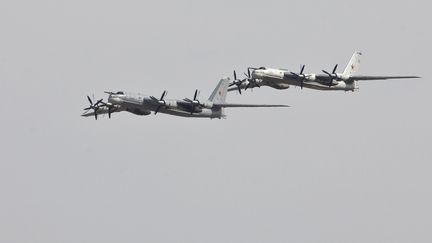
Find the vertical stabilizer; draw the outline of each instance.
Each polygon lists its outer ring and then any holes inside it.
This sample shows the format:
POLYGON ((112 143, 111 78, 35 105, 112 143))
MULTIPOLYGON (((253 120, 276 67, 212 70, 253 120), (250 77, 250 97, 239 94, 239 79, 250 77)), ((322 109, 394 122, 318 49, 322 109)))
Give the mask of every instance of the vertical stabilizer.
POLYGON ((360 57, 362 54, 362 53, 357 51, 357 52, 354 53, 351 58, 343 73, 343 75, 350 76, 354 75, 358 70, 360 62, 360 57))
POLYGON ((221 104, 225 103, 226 99, 227 92, 228 90, 229 78, 222 78, 210 96, 209 99, 210 102, 221 104))

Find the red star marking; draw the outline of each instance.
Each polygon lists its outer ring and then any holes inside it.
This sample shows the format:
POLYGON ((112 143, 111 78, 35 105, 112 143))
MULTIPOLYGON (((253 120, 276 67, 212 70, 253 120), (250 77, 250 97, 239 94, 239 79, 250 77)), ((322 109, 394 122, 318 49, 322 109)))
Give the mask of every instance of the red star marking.
POLYGON ((223 92, 219 91, 219 95, 222 95, 222 93, 223 92))

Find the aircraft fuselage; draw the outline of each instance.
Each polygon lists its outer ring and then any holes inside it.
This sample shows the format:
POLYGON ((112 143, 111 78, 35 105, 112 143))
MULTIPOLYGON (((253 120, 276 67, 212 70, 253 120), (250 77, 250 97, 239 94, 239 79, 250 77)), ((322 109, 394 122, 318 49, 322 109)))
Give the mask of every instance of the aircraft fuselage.
MULTIPOLYGON (((265 85, 276 88, 283 89, 283 84, 287 85, 284 87, 287 88, 291 85, 294 86, 301 86, 301 81, 296 78, 292 78, 291 73, 283 70, 266 68, 268 69, 262 70, 259 69, 252 72, 252 77, 257 80, 257 84, 265 85)), ((333 90, 354 91, 356 88, 355 82, 347 83, 342 80, 333 80, 331 85, 327 84, 325 80, 317 80, 316 75, 312 74, 305 74, 306 79, 303 82, 303 86, 307 88, 319 90, 333 90)))

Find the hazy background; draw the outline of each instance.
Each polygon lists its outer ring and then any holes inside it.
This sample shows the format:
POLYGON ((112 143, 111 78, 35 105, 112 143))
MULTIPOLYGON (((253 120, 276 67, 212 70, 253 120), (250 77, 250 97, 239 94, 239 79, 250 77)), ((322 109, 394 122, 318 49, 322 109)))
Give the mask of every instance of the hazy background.
POLYGON ((432 215, 431 88, 431 22, 429 1, 210 1, 103 1, 89 0, 63 1, 55 0, 23 1, 1 0, 0 5, 0 142, 0 242, 247 242, 431 242, 432 215), (207 98, 222 75, 231 76, 233 68, 242 73, 248 66, 284 67, 296 72, 303 63, 308 73, 329 70, 337 63, 343 68, 355 50, 364 52, 359 74, 380 75, 419 75, 424 79, 365 82, 360 83, 360 92, 323 92, 296 88, 280 91, 264 87, 241 95, 231 92, 227 101, 247 103, 278 103, 292 105, 287 109, 230 109, 226 120, 188 119, 161 114, 141 117, 126 113, 114 114, 112 120, 79 117, 83 108, 88 106, 86 95, 106 98, 102 91, 132 91, 159 96, 165 88, 169 91, 168 98, 191 97, 196 88, 201 89, 201 98, 207 98))

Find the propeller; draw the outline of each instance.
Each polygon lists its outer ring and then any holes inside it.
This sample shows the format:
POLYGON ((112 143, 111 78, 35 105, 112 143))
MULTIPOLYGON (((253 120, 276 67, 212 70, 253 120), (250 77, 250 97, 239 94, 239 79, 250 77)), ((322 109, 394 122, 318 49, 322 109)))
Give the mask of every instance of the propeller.
POLYGON ((251 76, 250 70, 257 70, 257 68, 255 68, 249 67, 248 70, 247 74, 245 73, 243 74, 247 76, 247 78, 248 84, 246 85, 245 90, 247 90, 252 84, 254 85, 250 88, 256 87, 260 87, 260 86, 256 81, 256 79, 253 79, 251 76))
POLYGON ((202 106, 202 105, 197 98, 199 94, 198 88, 197 90, 196 88, 194 95, 193 100, 189 99, 190 98, 185 98, 184 101, 192 103, 191 104, 191 114, 193 114, 193 111, 194 113, 196 107, 202 106))
POLYGON ((337 63, 333 69, 332 73, 327 72, 326 70, 321 70, 330 77, 329 86, 330 88, 333 83, 333 80, 337 79, 337 76, 336 72, 338 65, 337 63))
POLYGON ((241 93, 241 87, 242 83, 247 79, 239 80, 241 79, 237 79, 236 71, 234 69, 233 75, 234 73, 234 79, 232 83, 228 85, 230 86, 229 87, 236 85, 238 89, 240 95, 241 93))
POLYGON ((292 74, 296 76, 298 80, 299 79, 300 81, 301 89, 303 89, 304 82, 307 78, 305 74, 303 74, 303 73, 305 66, 306 65, 302 65, 301 69, 299 74, 293 72, 289 72, 292 74))
MULTIPOLYGON (((97 119, 97 112, 101 106, 99 105, 103 100, 104 99, 97 100, 95 104, 94 102, 94 105, 92 100, 88 95, 87 98, 90 104, 90 106, 86 108, 83 109, 86 111, 91 110, 91 108, 94 112, 95 118, 96 121, 97 119)), ((94 95, 93 98, 94 100, 94 95)))
POLYGON ((108 117, 111 118, 111 115, 113 111, 117 110, 117 107, 114 105, 110 103, 108 103, 102 102, 102 105, 108 108, 108 117))
POLYGON ((157 97, 151 96, 150 97, 151 99, 158 104, 154 114, 156 115, 159 111, 162 106, 166 107, 166 103, 164 99, 164 98, 167 94, 168 92, 165 90, 162 94, 160 98, 160 99, 155 98, 157 97))

